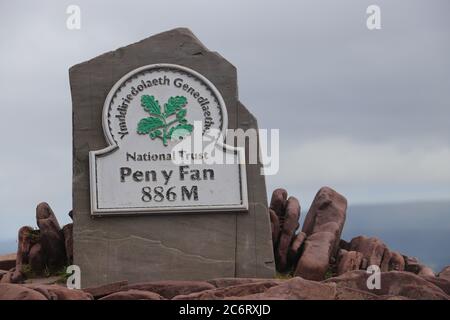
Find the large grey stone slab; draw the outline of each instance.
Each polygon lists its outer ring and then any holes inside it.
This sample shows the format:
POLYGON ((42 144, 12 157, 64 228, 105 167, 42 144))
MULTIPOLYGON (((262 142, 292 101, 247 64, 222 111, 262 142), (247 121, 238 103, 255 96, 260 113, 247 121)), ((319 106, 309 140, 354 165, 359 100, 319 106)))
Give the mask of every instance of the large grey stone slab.
POLYGON ((189 30, 180 28, 159 34, 134 44, 113 51, 72 67, 70 73, 73 109, 73 206, 74 228, 74 263, 81 267, 83 287, 125 280, 131 283, 152 280, 198 280, 225 277, 248 277, 269 278, 274 276, 274 262, 264 176, 260 176, 260 164, 247 165, 249 208, 247 213, 158 214, 139 216, 120 216, 92 218, 90 212, 89 169, 89 152, 107 147, 102 128, 102 108, 109 90, 123 75, 141 66, 159 63, 172 63, 190 68, 204 75, 217 87, 224 99, 227 107, 229 128, 257 128, 257 121, 238 100, 236 68, 217 53, 209 51, 189 30))

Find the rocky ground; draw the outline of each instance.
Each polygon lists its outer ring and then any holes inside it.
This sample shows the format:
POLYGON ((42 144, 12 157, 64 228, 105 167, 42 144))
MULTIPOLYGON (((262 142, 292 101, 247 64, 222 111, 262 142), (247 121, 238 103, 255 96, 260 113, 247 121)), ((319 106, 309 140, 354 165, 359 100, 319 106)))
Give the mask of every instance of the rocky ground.
POLYGON ((333 189, 324 187, 317 193, 300 230, 300 202, 294 197, 289 197, 285 189, 277 189, 273 193, 269 209, 277 272, 277 279, 252 279, 232 278, 214 279, 207 281, 164 281, 129 284, 125 281, 81 290, 72 290, 65 288, 65 266, 72 264, 72 223, 61 228, 51 208, 45 203, 38 205, 36 212, 38 230, 24 226, 18 231, 18 254, 0 257, 0 299, 21 299, 54 300, 83 299, 122 300, 133 299, 164 300, 245 299, 249 300, 276 299, 304 300, 309 299, 348 300, 361 299, 378 300, 419 299, 450 300, 450 265, 437 274, 416 259, 391 250, 379 238, 359 236, 347 241, 340 238, 346 219, 347 200, 333 189), (369 289, 367 281, 371 274, 365 271, 370 265, 380 270, 380 289, 369 289))

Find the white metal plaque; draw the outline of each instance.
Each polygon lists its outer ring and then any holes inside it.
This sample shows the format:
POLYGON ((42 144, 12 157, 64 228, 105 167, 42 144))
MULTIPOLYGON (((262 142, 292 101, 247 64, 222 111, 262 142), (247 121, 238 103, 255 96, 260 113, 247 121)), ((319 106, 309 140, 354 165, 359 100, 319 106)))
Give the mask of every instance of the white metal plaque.
POLYGON ((109 146, 102 150, 90 152, 90 169, 91 211, 93 215, 132 214, 181 212, 210 212, 243 211, 248 210, 247 188, 243 149, 229 147, 222 142, 227 128, 227 111, 223 98, 215 86, 198 72, 182 66, 170 64, 155 64, 141 67, 128 73, 115 84, 106 98, 103 109, 103 130, 109 146))

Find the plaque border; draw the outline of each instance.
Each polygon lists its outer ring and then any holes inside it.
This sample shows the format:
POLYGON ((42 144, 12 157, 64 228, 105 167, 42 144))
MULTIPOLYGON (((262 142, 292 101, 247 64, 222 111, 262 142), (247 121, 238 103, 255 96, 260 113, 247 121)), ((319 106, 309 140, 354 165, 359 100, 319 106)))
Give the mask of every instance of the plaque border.
POLYGON ((146 65, 135 69, 122 76, 113 86, 106 97, 103 107, 102 118, 103 133, 108 146, 106 148, 89 152, 90 198, 92 216, 132 215, 136 215, 172 213, 196 213, 219 212, 247 212, 249 207, 248 201, 247 180, 245 158, 245 148, 241 147, 234 147, 223 143, 228 127, 228 112, 223 98, 218 89, 206 77, 192 69, 176 64, 163 63, 146 65), (235 205, 202 205, 163 207, 162 206, 149 208, 145 207, 131 208, 99 208, 98 204, 97 171, 97 158, 106 156, 118 150, 119 148, 110 131, 108 120, 109 111, 111 102, 117 90, 129 79, 135 75, 144 71, 154 69, 163 69, 166 68, 174 69, 188 73, 204 82, 214 94, 219 102, 222 115, 222 127, 221 138, 216 143, 218 146, 223 148, 224 152, 233 152, 239 156, 239 169, 240 203, 235 205))

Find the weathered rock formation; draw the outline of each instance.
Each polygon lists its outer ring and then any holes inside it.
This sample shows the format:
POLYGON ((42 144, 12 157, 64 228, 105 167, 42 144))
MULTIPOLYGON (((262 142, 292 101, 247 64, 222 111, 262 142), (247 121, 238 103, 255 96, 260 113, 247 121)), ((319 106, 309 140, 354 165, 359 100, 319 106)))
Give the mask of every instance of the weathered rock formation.
POLYGON ((270 207, 270 212, 272 224, 272 230, 274 249, 274 254, 278 270, 285 271, 289 269, 289 263, 288 254, 291 249, 291 243, 295 236, 295 233, 299 227, 300 211, 300 205, 298 200, 294 197, 289 197, 287 200, 287 192, 283 189, 278 189, 273 192, 270 207))
MULTIPOLYGON (((395 251, 390 250, 383 241, 375 237, 357 236, 348 242, 340 238, 346 218, 347 201, 344 197, 329 187, 322 187, 316 195, 305 219, 300 233, 298 229, 299 225, 285 218, 296 216, 298 207, 298 217, 300 217, 300 206, 295 198, 294 210, 288 208, 289 199, 287 191, 283 189, 276 189, 272 195, 270 215, 272 224, 272 232, 277 271, 284 274, 290 274, 310 280, 320 281, 333 276, 339 276, 355 270, 365 270, 370 266, 377 266, 381 272, 398 271, 406 271, 430 279, 435 277, 433 270, 422 264, 415 258, 409 257, 395 251)), ((449 277, 450 270, 443 270, 441 279, 436 282, 444 286, 442 282, 445 277, 449 277)))
POLYGON ((324 280, 328 270, 331 259, 334 259, 339 247, 340 238, 346 217, 347 201, 344 197, 332 189, 327 187, 323 187, 318 192, 305 219, 302 231, 306 234, 306 238, 303 252, 299 260, 295 271, 295 275, 306 279, 315 280, 324 280))
POLYGON ((445 267, 441 272, 440 272, 438 276, 440 277, 438 278, 444 279, 450 281, 450 266, 445 267))
POLYGON ((133 289, 129 289, 131 290, 117 292, 106 296, 99 299, 100 300, 166 300, 158 294, 153 292, 146 291, 133 289))
POLYGON ((360 252, 354 251, 348 251, 344 249, 340 249, 339 252, 337 260, 337 274, 340 275, 345 273, 349 271, 358 270, 359 270, 362 262, 363 256, 364 255, 360 252))
POLYGON ((55 215, 50 207, 47 203, 42 203, 37 206, 36 213, 36 218, 40 233, 40 239, 39 243, 41 247, 40 254, 44 265, 50 268, 61 268, 66 262, 64 235, 55 215))
POLYGON ((232 279, 228 278, 205 281, 164 281, 141 283, 137 285, 128 285, 122 282, 81 290, 71 290, 59 285, 40 285, 0 284, 0 300, 23 300, 27 299, 40 300, 90 300, 94 299, 107 300, 247 300, 393 300, 416 299, 449 300, 450 281, 441 278, 433 277, 429 279, 404 271, 381 272, 382 286, 378 289, 369 289, 366 284, 369 274, 362 270, 354 270, 337 277, 330 278, 324 281, 314 281, 296 277, 289 279, 232 279))
MULTIPOLYGON (((345 223, 347 202, 345 198, 330 188, 324 186, 317 194, 306 217, 301 231, 299 230, 300 206, 298 199, 289 195, 285 189, 278 189, 273 192, 269 211, 272 228, 273 245, 278 270, 286 279, 222 278, 205 281, 157 281, 129 284, 125 281, 79 290, 69 290, 62 285, 52 284, 21 284, 29 272, 38 273, 44 269, 66 265, 72 261, 72 223, 60 228, 55 216, 49 206, 44 203, 39 205, 36 214, 39 230, 23 226, 19 231, 15 267, 7 271, 0 271, 0 300, 22 300, 26 299, 41 300, 90 300, 94 299, 111 300, 215 300, 219 299, 250 300, 283 299, 307 300, 311 299, 332 300, 392 300, 417 299, 450 300, 450 265, 436 275, 432 269, 422 264, 416 259, 391 250, 383 241, 375 237, 358 236, 348 241, 340 238, 345 223), (366 271, 369 266, 379 267, 380 287, 373 289, 367 285, 370 274, 366 271)), ((0 261, 8 261, 5 265, 12 267, 10 256, 0 261)))
POLYGON ((0 281, 3 283, 23 283, 26 278, 30 276, 37 276, 45 274, 50 274, 62 270, 62 268, 70 263, 72 258, 72 224, 65 226, 61 229, 56 217, 49 205, 46 203, 40 203, 36 209, 36 221, 39 228, 36 230, 29 226, 25 226, 19 229, 18 236, 18 247, 16 257, 15 267, 11 269, 3 275, 0 281))
POLYGON ((409 272, 402 272, 398 271, 384 272, 380 274, 381 284, 380 289, 369 289, 367 285, 367 281, 370 274, 362 270, 357 270, 348 272, 338 277, 332 278, 325 280, 325 283, 335 283, 337 286, 355 289, 372 293, 382 297, 395 296, 401 296, 409 299, 442 300, 448 300, 449 296, 444 291, 434 284, 421 277, 409 272))

